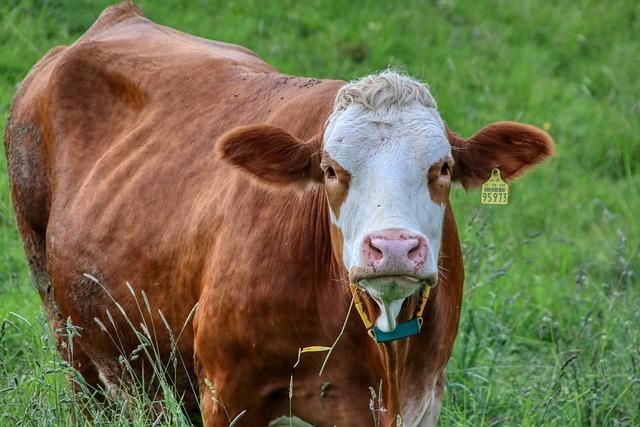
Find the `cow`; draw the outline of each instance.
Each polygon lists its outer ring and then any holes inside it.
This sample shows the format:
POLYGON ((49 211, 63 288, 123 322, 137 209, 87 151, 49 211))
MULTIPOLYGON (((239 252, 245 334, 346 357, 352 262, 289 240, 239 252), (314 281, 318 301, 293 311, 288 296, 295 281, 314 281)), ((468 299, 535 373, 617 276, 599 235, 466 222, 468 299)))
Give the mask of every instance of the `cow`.
POLYGON ((349 82, 284 75, 243 47, 199 38, 150 22, 130 1, 106 8, 92 27, 71 46, 54 48, 33 67, 17 92, 4 137, 13 203, 30 270, 64 356, 90 385, 121 395, 135 375, 145 378, 149 393, 157 393, 147 357, 130 357, 140 346, 141 325, 154 325, 154 349, 164 363, 180 354, 173 385, 189 411, 200 412, 206 426, 227 425, 229 415, 246 411, 237 425, 258 426, 289 413, 289 389, 293 374, 292 413, 313 425, 363 426, 371 422, 369 386, 382 385, 382 425, 432 426, 437 422, 444 393, 445 373, 459 325, 464 275, 460 243, 449 198, 452 183, 475 189, 497 168, 509 182, 553 154, 554 144, 548 134, 530 125, 495 121, 467 139, 448 129, 427 86, 415 79, 390 69, 349 82), (342 330, 323 375, 318 375, 324 354, 304 354, 294 370, 300 347, 332 344, 342 330), (412 320, 412 330, 397 339, 381 340, 412 320), (68 346, 70 324, 77 332, 68 346))

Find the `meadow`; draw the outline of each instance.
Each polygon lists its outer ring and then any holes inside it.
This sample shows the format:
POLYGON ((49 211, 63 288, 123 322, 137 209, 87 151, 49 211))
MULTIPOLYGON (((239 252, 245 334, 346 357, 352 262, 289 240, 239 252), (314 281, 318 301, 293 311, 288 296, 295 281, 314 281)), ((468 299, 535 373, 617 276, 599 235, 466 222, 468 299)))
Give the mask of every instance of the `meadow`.
MULTIPOLYGON (((195 35, 245 45, 285 73, 325 78, 351 79, 393 65, 429 83, 447 125, 467 137, 491 121, 518 120, 547 129, 557 143, 557 156, 512 185, 510 203, 505 206, 481 206, 479 192, 456 188, 451 195, 465 253, 466 283, 460 330, 448 371, 447 392, 440 421, 441 426, 640 426, 640 78, 640 1, 488 1, 454 0, 389 2, 368 1, 273 1, 146 0, 137 2, 149 19, 195 35)), ((144 416, 122 416, 122 409, 91 404, 80 410, 65 381, 70 369, 59 360, 35 289, 31 282, 13 214, 3 151, 0 157, 0 425, 89 425, 86 413, 92 413, 95 425, 146 425, 144 416)), ((0 129, 4 129, 15 90, 32 65, 52 46, 72 43, 111 1, 101 0, 1 0, 0 5, 0 129)), ((160 425, 189 424, 176 408, 175 417, 159 420, 160 425)))

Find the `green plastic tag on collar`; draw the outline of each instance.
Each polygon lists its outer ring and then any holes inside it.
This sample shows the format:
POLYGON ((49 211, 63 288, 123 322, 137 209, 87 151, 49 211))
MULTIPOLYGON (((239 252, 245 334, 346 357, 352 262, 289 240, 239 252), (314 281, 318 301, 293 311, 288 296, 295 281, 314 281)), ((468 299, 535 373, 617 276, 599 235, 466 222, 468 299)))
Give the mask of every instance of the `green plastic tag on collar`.
POLYGON ((414 317, 414 318, 408 321, 400 323, 393 331, 387 332, 380 331, 377 326, 373 328, 374 337, 377 343, 391 342, 397 340, 406 338, 413 335, 419 334, 421 329, 421 323, 419 319, 414 317))

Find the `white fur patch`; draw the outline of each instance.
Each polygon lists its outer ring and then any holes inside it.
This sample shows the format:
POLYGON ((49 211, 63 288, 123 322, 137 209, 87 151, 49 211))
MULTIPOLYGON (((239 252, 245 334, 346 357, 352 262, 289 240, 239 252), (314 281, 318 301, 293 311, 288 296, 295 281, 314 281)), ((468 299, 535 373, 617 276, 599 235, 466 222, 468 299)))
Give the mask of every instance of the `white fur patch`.
MULTIPOLYGON (((360 248, 366 234, 389 229, 403 229, 422 234, 428 239, 431 249, 423 268, 425 274, 436 273, 445 207, 431 200, 428 185, 428 170, 436 162, 451 155, 451 149, 445 134, 444 124, 436 109, 436 104, 427 87, 410 78, 391 71, 387 71, 345 85, 337 94, 333 112, 327 123, 324 138, 324 150, 351 175, 348 193, 340 209, 339 219, 331 214, 331 219, 344 235, 343 261, 347 271, 365 265, 360 255, 360 248)), ((395 313, 394 307, 386 307, 386 313, 395 313)))
POLYGON ((425 390, 425 395, 416 399, 407 401, 404 406, 402 411, 403 417, 407 426, 424 427, 436 427, 442 403, 441 398, 436 392, 435 388, 435 384, 433 384, 430 389, 425 390))

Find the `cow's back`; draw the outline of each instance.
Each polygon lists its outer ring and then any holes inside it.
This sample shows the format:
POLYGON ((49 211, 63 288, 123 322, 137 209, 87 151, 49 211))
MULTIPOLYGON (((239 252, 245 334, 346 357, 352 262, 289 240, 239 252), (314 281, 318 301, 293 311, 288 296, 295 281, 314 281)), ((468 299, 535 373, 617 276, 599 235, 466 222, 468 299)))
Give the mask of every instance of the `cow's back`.
MULTIPOLYGON (((221 238, 251 230, 262 213, 288 212, 301 201, 287 193, 266 191, 218 160, 214 154, 215 139, 223 132, 239 125, 261 122, 274 123, 305 139, 320 131, 340 82, 326 82, 282 75, 245 48, 201 39, 155 24, 143 17, 131 4, 120 4, 105 11, 91 29, 73 45, 53 51, 32 70, 15 100, 6 140, 14 200, 26 248, 37 237, 36 265, 52 284, 55 312, 83 328, 79 345, 102 371, 105 381, 116 381, 120 372, 111 363, 117 349, 94 321, 99 318, 115 336, 107 311, 113 317, 123 349, 130 352, 139 342, 121 312, 125 312, 133 326, 145 321, 163 330, 160 310, 177 336, 212 274, 212 264, 219 264, 231 246, 221 238), (150 314, 142 300, 146 298, 151 306, 150 314)), ((191 375, 193 330, 186 326, 178 344, 191 375)), ((160 332, 156 340, 162 354, 169 355, 170 337, 160 332)), ((278 236, 278 226, 293 233, 291 226, 281 221, 262 231, 278 236)))

